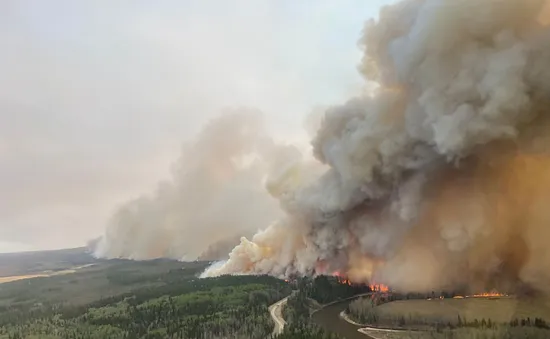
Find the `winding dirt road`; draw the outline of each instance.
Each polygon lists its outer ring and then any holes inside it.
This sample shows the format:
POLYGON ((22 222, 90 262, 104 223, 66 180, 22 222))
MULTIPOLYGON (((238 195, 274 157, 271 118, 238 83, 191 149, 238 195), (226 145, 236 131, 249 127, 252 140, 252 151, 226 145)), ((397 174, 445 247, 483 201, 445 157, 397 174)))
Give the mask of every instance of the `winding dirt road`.
POLYGON ((289 297, 286 297, 273 304, 269 307, 269 312, 274 322, 274 327, 273 331, 272 336, 273 337, 282 333, 283 330, 286 323, 282 315, 282 309, 286 304, 289 297))

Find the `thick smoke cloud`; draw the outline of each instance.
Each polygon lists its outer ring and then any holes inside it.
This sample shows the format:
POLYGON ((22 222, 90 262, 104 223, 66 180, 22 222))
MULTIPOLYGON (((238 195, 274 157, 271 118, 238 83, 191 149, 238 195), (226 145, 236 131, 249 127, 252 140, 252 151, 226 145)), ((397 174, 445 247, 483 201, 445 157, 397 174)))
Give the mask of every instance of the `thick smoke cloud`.
POLYGON ((218 259, 220 254, 238 243, 239 236, 254 234, 258 229, 276 219, 279 213, 276 200, 267 195, 263 186, 264 177, 276 157, 274 152, 280 152, 284 147, 277 148, 270 139, 266 138, 260 112, 248 109, 240 109, 227 112, 209 123, 198 136, 195 142, 185 147, 180 158, 173 167, 171 181, 160 184, 154 195, 141 197, 120 207, 113 216, 105 235, 96 247, 96 255, 104 257, 121 257, 137 259, 164 257, 193 260, 199 257, 206 259, 218 259), (270 156, 269 162, 264 156, 270 156))
POLYGON ((360 40, 364 53, 359 69, 369 90, 341 105, 315 111, 307 118, 306 129, 312 136, 313 161, 295 147, 275 144, 262 128, 256 112, 243 110, 224 115, 207 126, 194 144, 185 149, 174 170, 173 182, 161 185, 154 196, 141 198, 118 209, 96 251, 99 256, 141 258, 164 256, 186 259, 218 257, 242 236, 225 261, 210 267, 203 275, 239 274, 306 275, 339 272, 354 281, 379 281, 396 289, 422 291, 443 288, 465 288, 476 291, 494 288, 511 290, 527 286, 549 293, 550 248, 546 245, 550 235, 550 211, 545 207, 550 198, 550 66, 550 2, 539 0, 407 0, 382 8, 378 21, 368 21, 360 40))
POLYGON ((549 122, 548 99, 550 92, 550 28, 547 2, 540 0, 405 0, 382 9, 378 21, 367 22, 361 41, 365 53, 359 70, 369 82, 377 84, 376 89, 327 110, 312 143, 315 157, 329 168, 320 176, 301 176, 316 180, 298 180, 297 174, 308 170, 296 165, 289 175, 279 176, 270 182, 285 214, 275 223, 234 248, 228 261, 211 267, 204 275, 269 273, 277 276, 339 272, 359 281, 376 280, 404 290, 465 287, 479 290, 493 287, 511 289, 527 284, 545 292, 549 285, 550 250, 546 243, 550 232, 550 212, 544 207, 550 196, 549 122))

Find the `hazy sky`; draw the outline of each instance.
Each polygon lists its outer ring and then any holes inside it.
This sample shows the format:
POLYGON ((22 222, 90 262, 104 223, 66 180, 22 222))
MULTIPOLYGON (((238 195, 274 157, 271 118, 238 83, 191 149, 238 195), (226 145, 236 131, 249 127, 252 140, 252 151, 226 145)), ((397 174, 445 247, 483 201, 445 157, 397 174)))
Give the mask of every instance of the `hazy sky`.
POLYGON ((299 132, 305 115, 316 105, 338 103, 359 88, 362 82, 356 70, 360 55, 357 43, 364 21, 376 15, 380 6, 390 0, 265 0, 188 0, 184 1, 106 0, 83 1, 63 0, 0 0, 0 196, 0 252, 78 246, 102 233, 107 218, 117 205, 153 188, 157 181, 167 177, 170 164, 177 158, 181 145, 199 130, 202 123, 227 106, 245 105, 260 108, 274 131, 279 135, 296 136, 299 132))

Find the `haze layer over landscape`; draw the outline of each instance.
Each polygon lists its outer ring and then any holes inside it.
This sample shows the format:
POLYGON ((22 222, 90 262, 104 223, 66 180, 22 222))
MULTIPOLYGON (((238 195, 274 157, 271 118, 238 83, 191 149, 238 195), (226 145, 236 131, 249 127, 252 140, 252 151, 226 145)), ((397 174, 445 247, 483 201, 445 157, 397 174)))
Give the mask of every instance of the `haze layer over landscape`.
POLYGON ((195 0, 189 1, 166 0, 152 4, 121 1, 116 4, 100 2, 10 0, 0 3, 0 44, 5 52, 0 57, 0 182, 0 252, 76 247, 102 234, 109 219, 119 205, 155 189, 157 182, 170 178, 170 168, 181 152, 182 144, 192 143, 203 124, 227 108, 245 106, 261 110, 270 129, 281 138, 307 141, 301 127, 304 119, 313 107, 340 101, 360 87, 360 79, 353 65, 361 58, 356 43, 365 17, 373 16, 384 1, 267 1, 242 0, 227 2, 195 0))

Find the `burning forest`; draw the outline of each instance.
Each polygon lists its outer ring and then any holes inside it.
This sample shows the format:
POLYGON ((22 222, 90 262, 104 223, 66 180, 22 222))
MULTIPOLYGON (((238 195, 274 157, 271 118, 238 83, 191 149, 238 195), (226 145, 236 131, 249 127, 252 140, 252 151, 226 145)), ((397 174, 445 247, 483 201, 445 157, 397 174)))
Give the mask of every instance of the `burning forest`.
POLYGON ((387 286, 383 284, 379 284, 375 282, 367 283, 361 280, 356 282, 351 280, 347 277, 342 275, 340 272, 336 271, 337 272, 333 272, 332 276, 337 278, 337 279, 340 284, 353 285, 364 285, 369 287, 370 291, 374 292, 389 293, 391 289, 387 286))
POLYGON ((326 111, 311 142, 314 160, 297 147, 276 143, 263 133, 251 117, 237 114, 234 124, 229 116, 211 123, 196 143, 202 147, 189 168, 182 162, 186 180, 178 180, 149 200, 127 207, 114 218, 96 253, 106 257, 147 257, 148 250, 184 259, 201 255, 200 245, 211 245, 240 233, 244 235, 230 252, 229 258, 210 267, 203 276, 231 274, 268 274, 280 277, 341 273, 344 283, 375 283, 371 289, 420 292, 464 288, 470 291, 511 290, 527 285, 540 292, 550 293, 550 245, 550 211, 546 206, 550 198, 550 2, 539 0, 405 0, 383 7, 377 20, 367 21, 360 40, 364 54, 359 69, 369 85, 362 94, 326 111), (228 198, 208 210, 212 193, 249 194, 227 184, 232 180, 247 180, 235 160, 251 153, 258 154, 261 164, 249 170, 281 208, 274 213, 269 202, 258 200, 264 214, 228 198), (208 211, 223 212, 224 202, 231 206, 231 220, 227 223, 211 217, 208 211), (209 229, 186 248, 186 238, 194 239, 192 225, 198 228, 206 221, 209 229), (264 222, 267 216, 273 223, 254 225, 262 230, 251 236, 253 227, 242 226, 250 220, 264 222), (199 199, 186 196, 190 188, 202 189, 199 199), (163 215, 178 207, 183 201, 185 214, 163 215), (139 242, 126 241, 132 234, 145 234, 139 242), (149 233, 141 231, 150 221, 149 233), (255 218, 245 219, 250 212, 255 218))

